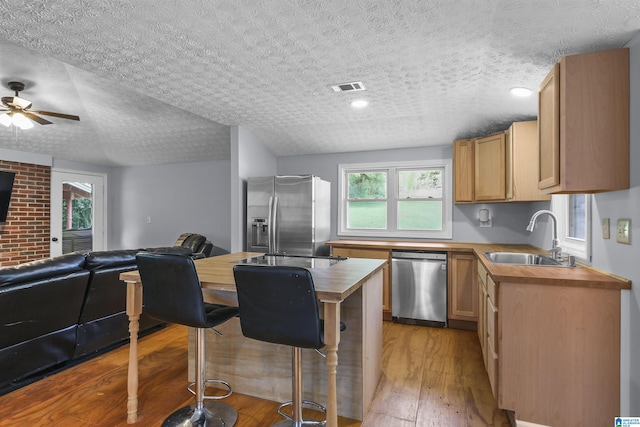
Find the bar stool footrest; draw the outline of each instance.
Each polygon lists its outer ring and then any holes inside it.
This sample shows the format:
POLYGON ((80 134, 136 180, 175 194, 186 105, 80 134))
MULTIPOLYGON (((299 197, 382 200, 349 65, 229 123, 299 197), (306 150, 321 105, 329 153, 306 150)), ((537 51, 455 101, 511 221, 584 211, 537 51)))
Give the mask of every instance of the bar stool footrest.
MULTIPOLYGON (((302 419, 302 425, 314 425, 318 426, 322 425, 326 425, 326 408, 322 405, 313 401, 303 400, 301 405, 304 407, 311 407, 319 410, 325 414, 325 420, 318 420, 302 419)), ((280 405, 278 409, 278 413, 283 417, 287 418, 288 422, 294 423, 293 418, 288 414, 283 411, 283 407, 284 408, 288 406, 293 406, 293 402, 291 400, 280 405)), ((278 426, 281 424, 279 423, 273 425, 278 426)), ((285 423, 281 425, 286 425, 285 423)))
MULTIPOLYGON (((228 389, 227 393, 223 395, 208 395, 204 394, 202 398, 205 400, 216 400, 223 399, 228 397, 232 394, 232 390, 231 385, 227 382, 222 380, 214 379, 205 380, 204 386, 206 390, 206 385, 211 383, 220 384, 224 386, 228 389)), ((187 390, 194 395, 196 395, 196 391, 192 388, 197 384, 193 382, 188 385, 187 390)))

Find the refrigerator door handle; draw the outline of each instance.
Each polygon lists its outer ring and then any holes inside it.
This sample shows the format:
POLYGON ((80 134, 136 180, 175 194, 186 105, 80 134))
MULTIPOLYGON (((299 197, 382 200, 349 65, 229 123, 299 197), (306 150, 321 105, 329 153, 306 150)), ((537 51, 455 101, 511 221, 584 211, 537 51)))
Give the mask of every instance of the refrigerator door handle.
POLYGON ((277 213, 278 196, 271 196, 269 199, 269 209, 268 222, 269 234, 268 253, 276 253, 277 249, 276 235, 277 213))

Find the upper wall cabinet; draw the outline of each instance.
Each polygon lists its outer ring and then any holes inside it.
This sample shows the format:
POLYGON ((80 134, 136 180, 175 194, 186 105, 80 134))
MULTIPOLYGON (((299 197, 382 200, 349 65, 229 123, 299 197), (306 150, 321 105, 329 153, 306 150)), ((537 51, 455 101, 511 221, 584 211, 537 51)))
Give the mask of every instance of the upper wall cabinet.
POLYGON ((454 141, 453 149, 454 167, 454 199, 456 203, 474 203, 474 148, 475 142, 472 138, 467 140, 460 140, 454 141))
POLYGON ((539 188, 545 193, 592 193, 625 189, 629 188, 630 155, 629 138, 629 51, 625 48, 564 57, 556 64, 540 86, 538 95, 539 101, 539 188))
POLYGON ((454 189, 455 203, 498 202, 533 201, 548 200, 549 196, 544 195, 538 188, 538 166, 537 162, 538 152, 537 121, 514 122, 508 130, 482 138, 454 141, 454 189))
POLYGON ((506 166, 505 143, 505 134, 503 132, 482 138, 475 139, 475 156, 474 173, 475 201, 494 201, 505 200, 506 196, 505 176, 506 166))
POLYGON ((550 200, 550 196, 542 193, 539 189, 537 184, 538 176, 538 163, 535 159, 539 158, 538 135, 538 122, 534 120, 533 121, 517 122, 513 123, 505 133, 506 163, 506 199, 509 201, 535 201, 550 200))

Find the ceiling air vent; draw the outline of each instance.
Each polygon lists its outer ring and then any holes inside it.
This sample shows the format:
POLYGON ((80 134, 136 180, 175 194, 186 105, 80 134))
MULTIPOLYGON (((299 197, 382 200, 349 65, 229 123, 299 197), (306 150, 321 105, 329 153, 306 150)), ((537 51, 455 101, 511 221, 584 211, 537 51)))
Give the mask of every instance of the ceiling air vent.
POLYGON ((366 89, 362 83, 363 82, 352 82, 348 83, 345 83, 336 85, 332 85, 331 87, 334 91, 335 92, 340 92, 361 91, 366 89))

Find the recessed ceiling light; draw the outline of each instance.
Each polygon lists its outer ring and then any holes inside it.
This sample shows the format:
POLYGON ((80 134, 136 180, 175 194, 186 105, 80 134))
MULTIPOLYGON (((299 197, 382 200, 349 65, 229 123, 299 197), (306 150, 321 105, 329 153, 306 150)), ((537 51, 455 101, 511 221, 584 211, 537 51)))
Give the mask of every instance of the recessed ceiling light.
POLYGON ((522 87, 515 87, 510 89, 511 94, 515 96, 522 97, 526 97, 531 96, 532 92, 530 89, 522 87))
POLYGON ((368 105, 368 101, 364 100, 355 100, 351 102, 351 106, 354 108, 363 108, 367 106, 368 105))

